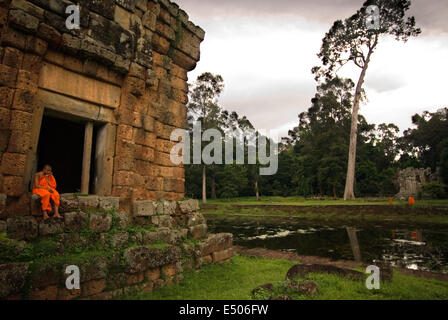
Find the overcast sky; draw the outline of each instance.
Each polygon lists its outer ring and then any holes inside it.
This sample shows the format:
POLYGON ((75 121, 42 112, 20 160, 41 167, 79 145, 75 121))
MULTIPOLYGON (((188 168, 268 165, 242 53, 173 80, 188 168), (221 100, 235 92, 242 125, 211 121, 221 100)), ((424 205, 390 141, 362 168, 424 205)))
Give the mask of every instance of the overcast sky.
MULTIPOLYGON (((271 136, 286 135, 288 130, 297 125, 299 113, 308 109, 317 87, 310 69, 319 63, 317 56, 323 37, 335 20, 347 18, 362 6, 363 0, 182 0, 175 0, 188 14, 191 20, 206 31, 205 39, 201 45, 201 59, 195 70, 189 73, 189 80, 193 81, 201 73, 207 71, 224 76, 225 88, 220 100, 223 107, 231 111, 236 110, 240 116, 246 115, 257 129, 271 130, 271 136)), ((423 30, 421 35, 404 43, 385 38, 381 41, 368 69, 364 88, 367 92, 368 102, 361 106, 361 113, 371 123, 395 123, 402 131, 411 126, 411 115, 425 110, 434 111, 442 107, 448 107, 448 83, 446 79, 448 72, 448 0, 412 0, 410 13, 416 17, 417 25, 423 30)), ((357 80, 360 68, 346 66, 340 75, 357 80)))

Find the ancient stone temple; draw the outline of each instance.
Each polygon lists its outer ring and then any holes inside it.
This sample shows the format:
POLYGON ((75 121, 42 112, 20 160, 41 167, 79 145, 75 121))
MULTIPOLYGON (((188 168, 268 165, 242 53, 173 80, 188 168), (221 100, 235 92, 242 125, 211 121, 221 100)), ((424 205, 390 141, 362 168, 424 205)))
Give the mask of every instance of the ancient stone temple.
POLYGON ((183 270, 200 268, 203 264, 228 261, 232 256, 232 234, 210 234, 196 199, 184 200, 184 168, 170 162, 170 150, 176 142, 169 139, 175 128, 184 128, 186 123, 187 72, 194 69, 199 58, 199 47, 205 32, 190 21, 187 14, 175 4, 167 0, 0 0, 0 299, 106 299, 136 292, 147 292, 181 281, 183 270), (33 175, 47 163, 51 164, 61 195, 60 209, 63 219, 51 218, 43 221, 39 198, 31 195, 33 175), (80 288, 68 288, 66 280, 69 265, 78 266, 80 288), (76 23, 79 12, 79 28, 72 28, 76 23))
POLYGON ((1 47, 0 52, 0 190, 5 207, 4 215, 26 215, 29 210, 32 176, 46 163, 51 164, 61 193, 75 193, 120 197, 120 210, 131 213, 133 201, 153 199, 179 199, 184 197, 184 169, 171 163, 169 153, 174 143, 169 140, 172 129, 185 127, 187 95, 187 72, 194 69, 200 56, 200 44, 204 37, 204 31, 189 21, 188 15, 174 3, 167 0, 150 1, 146 0, 8 0, 0 2, 1 47), (79 28, 67 28, 67 22, 77 22, 70 17, 75 12, 67 9, 73 3, 79 7, 79 28))
POLYGON ((435 181, 440 183, 440 176, 439 169, 434 173, 431 172, 431 168, 417 168, 409 167, 405 169, 398 169, 397 180, 399 187, 399 193, 395 195, 395 198, 402 200, 406 200, 410 197, 417 197, 421 189, 421 185, 435 181))

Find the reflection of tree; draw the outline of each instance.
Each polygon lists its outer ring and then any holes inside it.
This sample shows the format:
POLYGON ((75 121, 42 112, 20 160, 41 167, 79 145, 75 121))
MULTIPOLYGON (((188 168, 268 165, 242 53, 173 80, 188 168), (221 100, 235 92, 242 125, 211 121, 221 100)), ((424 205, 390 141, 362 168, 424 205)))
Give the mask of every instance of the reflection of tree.
POLYGON ((359 244, 357 236, 357 232, 355 228, 347 227, 346 226, 347 233, 349 237, 350 243, 355 261, 360 262, 361 260, 361 253, 359 244))

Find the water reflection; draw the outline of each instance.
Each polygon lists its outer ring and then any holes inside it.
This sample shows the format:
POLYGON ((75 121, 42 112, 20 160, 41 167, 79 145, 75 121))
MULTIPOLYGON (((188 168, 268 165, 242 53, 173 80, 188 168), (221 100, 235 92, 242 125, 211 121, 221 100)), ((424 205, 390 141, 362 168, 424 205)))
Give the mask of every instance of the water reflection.
POLYGON ((274 222, 237 221, 209 219, 208 222, 211 232, 230 232, 234 234, 235 244, 251 247, 258 247, 295 252, 300 255, 327 257, 334 260, 338 259, 353 260, 368 263, 379 261, 387 261, 393 265, 412 269, 448 272, 448 228, 417 229, 391 228, 380 226, 359 227, 351 226, 333 226, 298 223, 287 219, 274 222))

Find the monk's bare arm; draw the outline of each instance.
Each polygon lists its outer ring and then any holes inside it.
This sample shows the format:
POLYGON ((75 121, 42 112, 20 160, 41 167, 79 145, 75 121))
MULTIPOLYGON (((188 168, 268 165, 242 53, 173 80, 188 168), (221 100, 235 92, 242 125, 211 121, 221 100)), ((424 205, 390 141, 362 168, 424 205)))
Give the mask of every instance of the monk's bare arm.
POLYGON ((35 177, 34 182, 35 188, 45 189, 46 190, 51 191, 51 189, 46 187, 40 186, 39 181, 43 174, 41 173, 43 172, 39 172, 35 174, 35 177))

